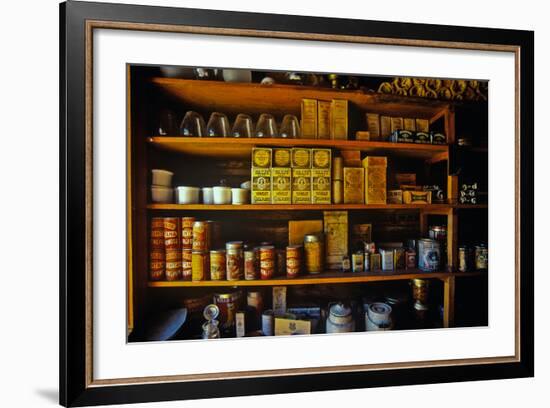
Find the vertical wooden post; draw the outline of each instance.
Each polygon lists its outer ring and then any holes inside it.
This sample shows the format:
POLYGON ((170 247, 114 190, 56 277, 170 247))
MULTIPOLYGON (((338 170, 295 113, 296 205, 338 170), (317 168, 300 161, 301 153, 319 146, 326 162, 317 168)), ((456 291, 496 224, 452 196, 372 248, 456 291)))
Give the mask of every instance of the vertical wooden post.
POLYGON ((452 327, 454 324, 455 300, 455 276, 451 276, 444 279, 444 297, 443 326, 446 328, 452 327))
POLYGON ((428 233, 428 215, 425 211, 421 211, 419 216, 420 218, 420 233, 422 238, 423 238, 427 237, 428 233))
POLYGON ((447 200, 449 204, 454 204, 458 203, 458 193, 459 195, 458 188, 458 176, 454 176, 450 175, 447 178, 447 200))
POLYGON ((444 126, 448 144, 454 144, 455 140, 455 113, 453 108, 449 107, 446 111, 444 119, 444 126))
POLYGON ((448 269, 452 271, 456 269, 458 265, 457 262, 458 250, 457 246, 458 240, 458 217, 454 209, 450 209, 447 216, 447 263, 448 269))

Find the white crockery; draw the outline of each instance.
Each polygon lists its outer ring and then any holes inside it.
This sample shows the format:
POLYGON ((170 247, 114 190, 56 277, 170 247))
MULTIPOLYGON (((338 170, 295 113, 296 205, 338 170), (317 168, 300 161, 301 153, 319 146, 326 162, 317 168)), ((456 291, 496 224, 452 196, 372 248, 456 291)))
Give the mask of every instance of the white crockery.
POLYGON ((152 184, 155 186, 160 186, 171 187, 172 185, 172 177, 174 173, 171 172, 167 170, 159 169, 152 169, 152 184))
POLYGON ((202 200, 203 204, 213 204, 213 188, 211 187, 203 187, 202 190, 202 200))
POLYGON ((153 185, 151 188, 152 201, 156 203, 173 203, 173 189, 170 187, 161 186, 157 186, 153 185))
POLYGON ((232 197, 231 194, 231 189, 230 187, 220 186, 217 186, 213 187, 213 194, 214 204, 231 204, 232 197))
POLYGON ((199 193, 200 189, 198 187, 184 186, 178 186, 176 189, 176 196, 178 204, 199 204, 199 193))
POLYGON ((233 188, 231 189, 232 197, 232 203, 233 205, 237 205, 248 204, 249 200, 249 195, 250 191, 248 189, 242 188, 233 188))

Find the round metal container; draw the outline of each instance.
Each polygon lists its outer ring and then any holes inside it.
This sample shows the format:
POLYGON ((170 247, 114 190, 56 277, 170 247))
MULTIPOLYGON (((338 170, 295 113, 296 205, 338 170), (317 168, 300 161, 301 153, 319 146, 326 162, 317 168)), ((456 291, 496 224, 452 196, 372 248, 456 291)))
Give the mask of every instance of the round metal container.
POLYGON ((239 280, 243 278, 244 272, 244 262, 243 241, 232 241, 226 243, 226 270, 227 280, 239 280))
POLYGON ((218 250, 210 250, 210 280, 226 280, 226 251, 222 249, 218 250))
POLYGON ((286 274, 288 278, 294 278, 299 275, 301 267, 302 261, 302 251, 303 247, 300 245, 291 245, 286 247, 286 274))
POLYGON ((193 225, 193 233, 192 249, 195 251, 208 251, 210 248, 210 224, 205 221, 195 221, 193 225))
POLYGON ((196 220, 195 217, 181 217, 181 243, 182 249, 192 249, 193 243, 193 225, 196 220))
POLYGON ((262 315, 262 331, 265 336, 273 336, 274 334, 274 314, 272 310, 266 310, 262 315))
POLYGON ((244 276, 245 280, 254 280, 258 279, 258 275, 256 265, 256 252, 252 249, 245 249, 244 252, 244 276))
POLYGON ((192 280, 192 249, 183 249, 182 252, 182 279, 188 281, 192 280))
POLYGON ((323 268, 324 250, 324 244, 320 236, 315 234, 309 234, 304 236, 304 246, 305 268, 307 273, 312 274, 317 274, 321 273, 323 268))
POLYGON ((164 217, 164 230, 165 250, 179 250, 181 245, 180 236, 181 231, 180 228, 180 222, 179 218, 171 217, 164 217))
POLYGON ((272 246, 261 246, 259 251, 260 261, 260 275, 261 279, 272 279, 274 275, 275 269, 275 248, 272 246))
POLYGON ((209 256, 208 252, 202 251, 192 251, 192 281, 201 281, 205 280, 209 271, 209 256))
POLYGON ((466 246, 460 246, 458 249, 458 270, 461 272, 467 272, 470 268, 470 251, 468 247, 466 246))
POLYGON ((475 246, 475 269, 478 270, 487 270, 488 268, 488 247, 483 244, 479 244, 481 245, 475 246))
POLYGON ((218 307, 220 312, 219 315, 220 327, 224 330, 230 330, 234 327, 235 323, 235 318, 236 312, 238 308, 238 304, 240 295, 237 291, 233 293, 228 293, 214 294, 214 302, 218 307))
POLYGON ((440 244, 438 241, 430 239, 422 239, 418 241, 418 268, 424 271, 434 272, 440 269, 440 244))
POLYGON ((423 304, 427 305, 429 298, 429 293, 430 281, 423 279, 412 279, 412 295, 414 300, 423 304))

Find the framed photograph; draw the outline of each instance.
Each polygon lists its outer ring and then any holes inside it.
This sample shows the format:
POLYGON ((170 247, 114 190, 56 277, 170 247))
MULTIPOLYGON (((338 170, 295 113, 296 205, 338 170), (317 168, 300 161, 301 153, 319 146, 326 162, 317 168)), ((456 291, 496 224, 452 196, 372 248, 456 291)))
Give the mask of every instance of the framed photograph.
POLYGON ((75 406, 297 392, 534 376, 533 275, 534 33, 523 31, 79 2, 61 3, 61 136, 60 403, 75 406))

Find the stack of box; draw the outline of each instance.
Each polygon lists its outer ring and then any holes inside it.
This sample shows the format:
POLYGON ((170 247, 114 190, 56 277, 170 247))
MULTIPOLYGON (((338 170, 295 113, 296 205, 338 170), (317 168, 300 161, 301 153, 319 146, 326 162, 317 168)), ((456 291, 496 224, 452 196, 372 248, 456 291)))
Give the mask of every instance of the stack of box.
POLYGON ((386 183, 387 161, 387 157, 367 156, 362 162, 365 172, 365 186, 364 184, 365 200, 365 204, 386 204, 386 183))
POLYGON ((291 163, 291 149, 285 148, 273 148, 273 165, 271 172, 272 204, 292 204, 291 185, 292 176, 291 163))
POLYGON ((271 174, 272 152, 272 148, 256 147, 252 149, 252 167, 251 171, 252 185, 252 191, 251 204, 269 204, 272 202, 271 197, 271 174))
POLYGON ((331 166, 332 162, 331 157, 331 149, 314 148, 312 151, 312 165, 311 174, 312 196, 312 204, 331 204, 331 166))
POLYGON ((369 140, 378 141, 376 140, 384 141, 418 143, 447 143, 444 135, 438 134, 434 142, 429 130, 429 120, 417 118, 407 118, 386 116, 373 113, 366 113, 366 118, 367 128, 369 136, 369 140))
POLYGON ((344 100, 336 99, 329 101, 310 99, 302 99, 301 108, 301 138, 308 139, 325 139, 346 140, 348 136, 348 101, 344 100))
POLYGON ((334 204, 341 204, 343 200, 343 157, 334 157, 332 164, 332 200, 334 204))
POLYGON ((324 211, 324 230, 326 245, 326 264, 329 269, 340 269, 342 264, 342 257, 348 254, 348 211, 324 211))
POLYGON ((292 204, 311 204, 311 149, 303 148, 292 148, 291 153, 292 181, 292 204))

